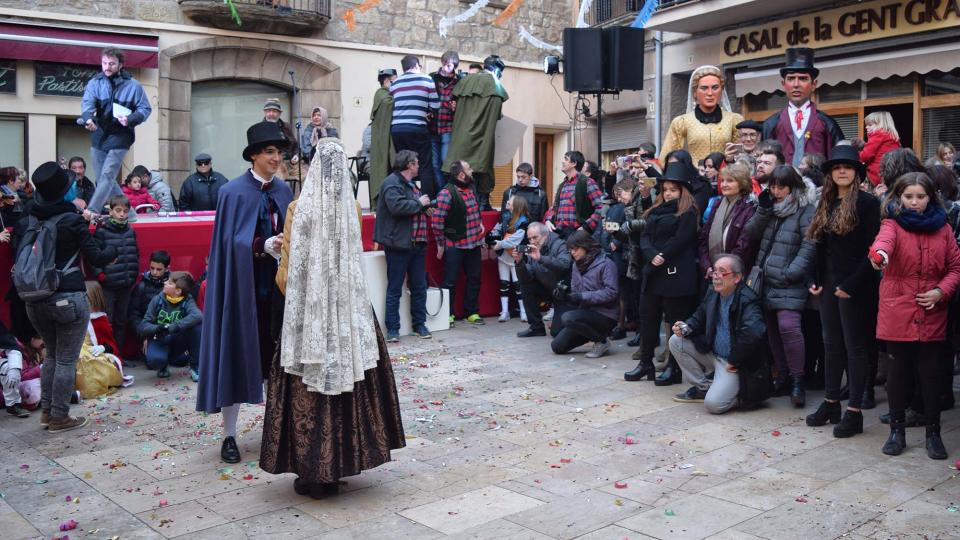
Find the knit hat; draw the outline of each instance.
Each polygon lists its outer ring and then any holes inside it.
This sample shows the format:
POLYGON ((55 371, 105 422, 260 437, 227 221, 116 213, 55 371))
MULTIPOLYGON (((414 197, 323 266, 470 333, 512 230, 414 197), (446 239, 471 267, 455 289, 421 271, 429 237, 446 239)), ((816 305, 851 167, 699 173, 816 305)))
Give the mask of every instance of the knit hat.
POLYGON ((282 112, 282 106, 278 98, 270 98, 266 100, 262 110, 276 110, 282 112))

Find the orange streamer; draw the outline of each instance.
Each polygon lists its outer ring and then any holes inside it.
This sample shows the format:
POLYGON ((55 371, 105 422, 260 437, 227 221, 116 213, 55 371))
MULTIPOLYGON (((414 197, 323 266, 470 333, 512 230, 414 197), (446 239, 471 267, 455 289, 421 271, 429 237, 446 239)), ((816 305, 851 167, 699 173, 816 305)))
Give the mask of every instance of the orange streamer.
POLYGON ((523 2, 523 0, 513 0, 496 18, 492 24, 499 27, 516 13, 523 2))
POLYGON ((369 10, 374 8, 379 4, 381 0, 366 0, 360 5, 356 8, 362 13, 364 13, 369 10))
POLYGON ((347 25, 348 30, 351 32, 355 31, 356 27, 356 17, 354 12, 351 8, 344 13, 344 19, 347 25))

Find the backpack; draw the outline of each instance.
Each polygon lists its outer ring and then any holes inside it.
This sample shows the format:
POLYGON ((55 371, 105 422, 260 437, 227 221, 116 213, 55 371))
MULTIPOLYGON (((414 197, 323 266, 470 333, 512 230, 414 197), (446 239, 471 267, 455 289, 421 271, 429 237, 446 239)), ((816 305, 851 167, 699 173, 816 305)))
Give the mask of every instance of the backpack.
POLYGON ((27 303, 39 302, 53 295, 58 289, 62 277, 69 274, 79 271, 79 266, 72 266, 79 254, 79 250, 67 261, 62 269, 57 269, 55 263, 58 232, 57 225, 67 214, 60 214, 44 221, 40 221, 34 216, 28 216, 28 226, 15 257, 12 279, 20 298, 27 303))

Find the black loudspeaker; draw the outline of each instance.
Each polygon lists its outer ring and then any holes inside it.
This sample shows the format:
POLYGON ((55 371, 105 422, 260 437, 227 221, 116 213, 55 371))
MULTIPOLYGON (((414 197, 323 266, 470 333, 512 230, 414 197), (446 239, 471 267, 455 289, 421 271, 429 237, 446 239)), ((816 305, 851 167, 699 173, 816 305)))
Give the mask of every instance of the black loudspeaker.
POLYGON ((564 90, 568 92, 593 93, 602 91, 604 87, 606 66, 603 60, 604 37, 602 28, 564 28, 563 33, 564 82, 564 90))
POLYGON ((603 29, 604 58, 606 66, 604 74, 604 88, 610 90, 643 90, 644 84, 644 43, 645 33, 643 28, 637 28, 618 26, 603 29))

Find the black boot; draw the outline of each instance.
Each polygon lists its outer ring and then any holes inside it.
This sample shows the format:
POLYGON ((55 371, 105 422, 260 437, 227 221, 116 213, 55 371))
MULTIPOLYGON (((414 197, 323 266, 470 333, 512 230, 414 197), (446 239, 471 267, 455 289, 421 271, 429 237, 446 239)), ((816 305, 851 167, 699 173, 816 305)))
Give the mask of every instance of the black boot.
POLYGON ((801 408, 805 407, 805 395, 804 380, 803 376, 791 376, 792 388, 790 394, 791 403, 797 408, 801 408))
POLYGON ((927 454, 930 459, 942 460, 947 458, 948 455, 943 443, 940 433, 940 425, 939 424, 934 424, 926 426, 926 448, 927 454))
POLYGON ((864 393, 861 404, 861 409, 869 410, 876 407, 876 402, 875 397, 874 386, 866 386, 864 393))
POLYGON ((834 426, 833 433, 834 437, 839 438, 848 438, 863 432, 863 416, 861 411, 854 411, 847 409, 843 414, 841 422, 834 426))
POLYGON ((641 340, 641 336, 639 332, 636 335, 627 342, 627 346, 632 347, 639 347, 641 340))
POLYGON ((629 381, 640 381, 645 378, 652 381, 656 377, 655 368, 651 360, 640 361, 636 367, 632 370, 624 373, 624 380, 629 381))
POLYGON ((771 397, 781 397, 790 395, 790 391, 791 387, 787 380, 775 380, 773 383, 773 387, 771 397))
POLYGON ((906 447, 905 438, 905 427, 903 423, 905 413, 902 411, 898 413, 891 413, 890 434, 882 448, 882 452, 887 455, 896 456, 901 454, 906 447))
POLYGON ((833 424, 839 423, 841 419, 841 406, 839 402, 831 402, 824 400, 815 412, 806 417, 806 424, 809 426, 824 426, 828 421, 833 424))
POLYGON ((221 459, 223 462, 232 464, 241 462, 241 455, 237 444, 233 436, 224 437, 221 450, 221 459))
POLYGON ((671 356, 665 369, 655 380, 655 386, 666 386, 682 383, 682 373, 674 358, 671 356))

